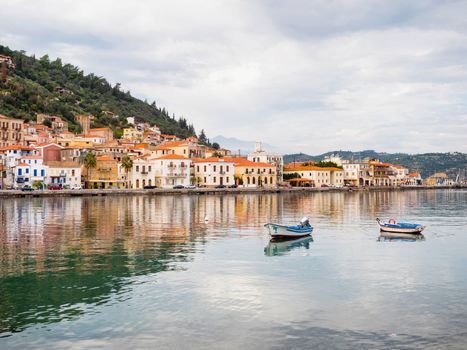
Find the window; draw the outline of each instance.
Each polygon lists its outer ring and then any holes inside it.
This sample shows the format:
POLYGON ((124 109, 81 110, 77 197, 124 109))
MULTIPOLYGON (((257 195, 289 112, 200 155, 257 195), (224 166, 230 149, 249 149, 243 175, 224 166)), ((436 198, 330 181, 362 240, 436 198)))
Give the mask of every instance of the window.
POLYGON ((206 164, 204 167, 204 172, 208 171, 207 170, 206 164))
POLYGON ((206 181, 206 177, 204 177, 204 183, 208 182, 206 181))
POLYGON ((216 165, 213 166, 213 170, 215 173, 216 169, 216 165))
POLYGON ((256 181, 254 176, 252 179, 252 184, 255 184, 255 180, 256 181))
POLYGON ((26 174, 29 174, 29 168, 24 169, 26 170, 26 174))
POLYGON ((216 177, 213 177, 213 182, 216 183, 216 177))
POLYGON ((72 176, 74 177, 75 175, 75 171, 73 168, 71 171, 72 176))
POLYGON ((197 168, 197 172, 199 172, 200 171, 199 166, 198 164, 197 168))
POLYGON ((33 176, 37 176, 37 169, 34 169, 33 172, 33 176))
POLYGON ((22 174, 22 169, 20 169, 22 168, 18 169, 18 175, 21 176, 22 174))
MULTIPOLYGON (((140 166, 136 165, 136 170, 135 168, 136 172, 139 172, 139 167, 140 166)), ((138 180, 137 182, 137 189, 138 187, 138 180)))
MULTIPOLYGON (((151 166, 148 166, 148 172, 151 172, 151 166)), ((150 180, 149 179, 149 181, 150 181, 150 180)))
POLYGON ((229 172, 229 166, 226 166, 226 172, 229 172))
POLYGON ((45 170, 43 169, 41 169, 41 176, 45 176, 45 170))

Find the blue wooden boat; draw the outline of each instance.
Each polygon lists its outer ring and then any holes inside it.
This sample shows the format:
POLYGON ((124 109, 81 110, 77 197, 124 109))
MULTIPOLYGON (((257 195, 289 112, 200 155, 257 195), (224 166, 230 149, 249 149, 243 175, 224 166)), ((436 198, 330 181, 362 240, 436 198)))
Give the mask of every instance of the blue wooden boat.
POLYGON ((378 217, 376 220, 379 226, 381 231, 386 232, 398 233, 407 234, 420 234, 425 228, 426 227, 420 224, 396 222, 392 217, 388 222, 389 223, 382 223, 380 219, 378 217))
POLYGON ((295 238, 307 236, 313 232, 313 228, 310 224, 308 218, 303 218, 298 225, 285 225, 273 223, 268 223, 264 225, 268 229, 269 233, 272 238, 295 238))

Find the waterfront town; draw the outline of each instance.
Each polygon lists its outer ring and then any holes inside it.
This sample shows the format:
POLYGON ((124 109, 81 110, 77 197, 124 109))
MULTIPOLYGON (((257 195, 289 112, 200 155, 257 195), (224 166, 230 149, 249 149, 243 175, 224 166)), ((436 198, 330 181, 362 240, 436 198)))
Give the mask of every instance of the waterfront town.
POLYGON ((93 115, 77 115, 75 118, 83 133, 77 134, 68 131, 68 123, 61 117, 37 113, 36 120, 27 123, 22 120, 0 115, 0 152, 1 188, 29 191, 35 190, 88 189, 152 189, 157 188, 176 189, 204 187, 211 188, 264 188, 287 187, 378 187, 453 185, 445 173, 437 173, 424 180, 416 169, 409 169, 400 165, 381 162, 375 159, 349 160, 342 159, 337 155, 330 156, 319 162, 296 162, 285 164, 282 155, 267 152, 258 140, 248 155, 233 154, 230 150, 205 145, 193 136, 182 140, 173 135, 163 134, 156 125, 137 121, 136 117, 128 118, 129 127, 124 129, 121 138, 116 139, 110 127, 92 128, 93 115))

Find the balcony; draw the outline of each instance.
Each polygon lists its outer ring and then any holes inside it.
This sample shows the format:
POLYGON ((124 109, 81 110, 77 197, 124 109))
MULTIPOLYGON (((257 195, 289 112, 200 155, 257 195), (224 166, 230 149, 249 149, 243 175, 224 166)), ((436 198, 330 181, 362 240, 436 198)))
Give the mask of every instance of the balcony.
POLYGON ((148 171, 141 171, 142 176, 143 175, 147 175, 148 173, 148 171))
POLYGON ((170 177, 184 177, 187 175, 185 174, 187 173, 183 172, 178 173, 170 172, 165 176, 170 177))

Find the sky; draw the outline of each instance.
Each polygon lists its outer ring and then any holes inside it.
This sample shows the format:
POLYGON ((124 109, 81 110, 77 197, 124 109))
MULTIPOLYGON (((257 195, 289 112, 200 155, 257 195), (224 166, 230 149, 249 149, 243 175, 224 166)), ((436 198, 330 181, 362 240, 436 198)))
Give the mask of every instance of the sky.
POLYGON ((246 140, 261 140, 288 152, 321 153, 334 150, 372 150, 410 153, 467 151, 467 1, 431 0, 323 0, 169 1, 45 0, 27 1, 1 1, 0 44, 38 56, 45 54, 79 66, 87 73, 103 76, 113 84, 119 82, 134 95, 187 118, 199 131, 204 128, 209 138, 218 135, 246 140))

